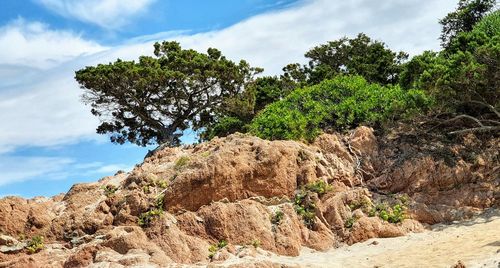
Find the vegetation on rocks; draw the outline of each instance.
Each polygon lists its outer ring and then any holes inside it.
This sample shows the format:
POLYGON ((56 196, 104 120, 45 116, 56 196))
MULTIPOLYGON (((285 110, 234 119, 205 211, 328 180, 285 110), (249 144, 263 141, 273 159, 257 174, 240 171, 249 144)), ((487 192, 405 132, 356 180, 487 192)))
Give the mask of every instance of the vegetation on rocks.
POLYGON ((209 250, 209 254, 208 256, 211 260, 219 250, 222 249, 228 245, 228 242, 225 240, 220 240, 218 243, 210 245, 209 250))
POLYGON ((84 68, 75 75, 85 92, 84 100, 91 105, 93 114, 103 119, 97 132, 111 134, 111 140, 118 143, 131 142, 142 146, 158 143, 165 144, 150 154, 130 172, 104 178, 97 183, 77 184, 65 195, 30 199, 6 197, 0 199, 0 266, 16 262, 25 268, 39 264, 44 267, 107 267, 116 264, 138 267, 188 265, 204 265, 211 261, 250 259, 263 252, 297 257, 305 246, 321 252, 342 244, 350 245, 373 238, 394 237, 424 230, 423 226, 469 218, 482 211, 499 205, 499 138, 499 12, 492 7, 490 0, 460 0, 458 9, 443 20, 443 50, 435 52, 428 51, 407 60, 407 53, 392 51, 382 42, 361 34, 354 38, 346 37, 320 45, 307 52, 308 65, 293 64, 286 66, 282 75, 253 77, 260 70, 243 61, 236 63, 225 58, 219 50, 211 49, 204 53, 183 49, 175 41, 155 44, 155 56, 84 68), (197 130, 204 143, 178 147, 180 134, 187 129, 197 130), (28 241, 16 241, 21 233, 33 238, 28 241), (255 135, 237 134, 233 132, 247 132, 255 135))
POLYGON ((36 253, 44 249, 45 245, 44 244, 44 240, 43 236, 36 235, 38 236, 33 236, 27 243, 26 248, 29 253, 32 254, 36 253))

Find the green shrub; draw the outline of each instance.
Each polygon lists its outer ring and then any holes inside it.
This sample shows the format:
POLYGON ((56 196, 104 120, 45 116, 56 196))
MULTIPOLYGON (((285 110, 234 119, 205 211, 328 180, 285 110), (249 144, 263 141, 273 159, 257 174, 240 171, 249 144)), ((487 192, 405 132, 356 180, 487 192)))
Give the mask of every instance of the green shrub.
POLYGON ((294 207, 297 214, 302 218, 304 223, 308 228, 312 228, 314 226, 315 222, 316 215, 315 212, 316 206, 315 204, 308 201, 308 192, 303 190, 301 191, 295 195, 294 202, 294 207))
POLYGON ((255 248, 259 248, 261 245, 261 241, 257 239, 253 239, 251 243, 251 245, 255 248))
POLYGON ((150 226, 154 219, 161 216, 163 214, 163 210, 161 209, 153 209, 141 214, 140 215, 138 219, 138 225, 142 227, 146 227, 150 226))
POLYGON ((245 124, 241 119, 234 117, 228 116, 220 119, 216 124, 212 126, 204 132, 202 134, 202 140, 210 140, 217 136, 220 137, 224 137, 230 134, 237 132, 243 132, 245 124))
POLYGON ((351 217, 347 219, 344 225, 345 227, 346 228, 350 228, 348 229, 352 228, 352 227, 356 221, 356 218, 355 217, 351 217))
POLYGON ((330 191, 333 190, 333 187, 324 181, 323 180, 319 180, 314 182, 308 183, 305 187, 305 189, 312 192, 318 193, 319 196, 321 196, 330 191))
POLYGON ((118 188, 116 186, 112 185, 104 185, 106 186, 102 186, 101 189, 104 190, 104 194, 108 197, 113 195, 117 190, 118 188))
POLYGON ((382 204, 378 204, 370 210, 369 215, 370 217, 377 216, 383 220, 392 223, 399 223, 403 221, 406 217, 406 212, 405 214, 406 209, 404 205, 400 204, 396 204, 392 207, 385 203, 380 203, 382 204))
POLYGON ((271 217, 271 223, 274 224, 279 224, 282 220, 284 216, 284 214, 281 210, 277 210, 271 217))
POLYGON ((163 190, 168 187, 168 182, 167 180, 159 179, 150 179, 142 188, 144 193, 148 194, 152 192, 152 189, 156 190, 154 191, 156 192, 159 190, 163 190))
POLYGON ((176 161, 174 165, 174 169, 177 170, 179 170, 186 166, 189 163, 190 159, 188 156, 180 156, 176 161))
POLYGON ((26 248, 30 254, 33 254, 40 251, 44 248, 44 238, 41 236, 34 236, 28 242, 26 248))
POLYGON ((363 124, 373 124, 415 113, 430 106, 430 101, 422 91, 414 90, 405 91, 398 86, 390 86, 384 87, 377 84, 370 84, 360 76, 339 76, 331 80, 326 80, 317 85, 296 90, 282 100, 270 104, 255 117, 249 127, 251 133, 262 138, 273 140, 279 139, 312 140, 320 133, 322 128, 329 127, 339 130, 353 128, 363 124))
POLYGON ((351 211, 353 211, 360 208, 365 212, 370 210, 372 208, 372 204, 371 200, 367 197, 363 197, 360 199, 352 201, 349 205, 348 205, 351 211))
POLYGON ((209 256, 208 256, 211 260, 214 257, 218 250, 219 250, 227 246, 228 244, 226 240, 220 240, 217 244, 213 244, 209 246, 209 256))

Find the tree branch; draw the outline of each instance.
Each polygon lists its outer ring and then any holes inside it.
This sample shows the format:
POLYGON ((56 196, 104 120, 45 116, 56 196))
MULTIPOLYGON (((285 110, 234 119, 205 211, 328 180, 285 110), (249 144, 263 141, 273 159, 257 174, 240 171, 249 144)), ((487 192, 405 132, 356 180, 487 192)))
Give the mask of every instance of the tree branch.
POLYGON ((491 105, 487 103, 479 101, 477 101, 471 100, 473 101, 468 101, 464 103, 471 103, 475 104, 488 108, 491 112, 495 113, 498 118, 500 118, 500 112, 497 111, 494 106, 491 105))
POLYGON ((466 133, 472 132, 470 133, 475 133, 479 132, 480 133, 494 131, 500 131, 500 126, 482 126, 484 127, 471 128, 462 130, 454 131, 447 133, 450 135, 454 135, 466 133))

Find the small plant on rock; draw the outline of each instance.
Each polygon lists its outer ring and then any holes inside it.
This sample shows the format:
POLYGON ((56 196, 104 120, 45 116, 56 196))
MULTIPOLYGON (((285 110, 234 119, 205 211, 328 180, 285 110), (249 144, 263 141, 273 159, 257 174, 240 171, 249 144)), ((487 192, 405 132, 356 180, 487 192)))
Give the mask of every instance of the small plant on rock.
POLYGON ((356 218, 355 217, 352 217, 348 218, 345 222, 344 227, 349 229, 353 227, 354 223, 356 222, 356 218))
POLYGON ((391 207, 386 203, 381 203, 372 208, 368 214, 370 217, 377 216, 383 220, 392 223, 399 223, 403 221, 406 217, 405 209, 406 211, 406 209, 404 205, 400 204, 396 204, 392 207, 391 207))
POLYGON ((359 199, 353 201, 348 205, 351 211, 353 211, 357 209, 362 209, 363 212, 368 212, 373 206, 372 202, 371 201, 368 197, 363 197, 359 199))
POLYGON ((400 205, 401 204, 397 204, 391 208, 391 213, 389 214, 388 221, 392 223, 397 223, 402 222, 405 218, 405 210, 404 206, 400 205))
POLYGON ((113 195, 118 189, 116 186, 108 184, 109 185, 102 186, 101 189, 104 190, 104 194, 108 197, 113 195))
POLYGON ((271 223, 274 224, 278 225, 282 220, 284 216, 284 214, 281 210, 277 210, 271 217, 271 223))
POLYGON ((261 241, 257 239, 253 239, 251 243, 252 246, 257 249, 258 248, 261 246, 261 241))
POLYGON ((179 170, 186 166, 189 163, 190 159, 188 156, 180 156, 176 161, 174 165, 174 169, 177 170, 179 170))
POLYGON ((155 218, 160 217, 163 213, 164 199, 164 195, 162 194, 158 196, 157 196, 155 200, 154 201, 154 207, 152 208, 148 211, 140 215, 138 220, 138 224, 143 227, 149 227, 152 222, 155 218))
POLYGON ((153 209, 141 214, 138 219, 138 222, 139 226, 143 227, 147 227, 150 226, 154 219, 161 216, 163 214, 163 210, 159 209, 153 209))
POLYGON ((308 196, 308 192, 304 191, 302 191, 295 195, 294 205, 296 213, 303 219, 304 223, 308 228, 312 228, 314 226, 315 222, 315 213, 316 205, 309 200, 308 196))
POLYGON ((27 249, 29 254, 33 254, 38 252, 42 250, 44 247, 44 240, 43 236, 33 236, 28 242, 26 248, 27 249))
POLYGON ((321 196, 330 191, 333 190, 333 187, 324 181, 322 180, 317 180, 319 181, 312 182, 307 184, 305 187, 306 190, 317 193, 320 197, 321 196))
POLYGON ((221 240, 216 244, 211 244, 208 250, 209 250, 209 258, 212 259, 219 250, 227 246, 228 244, 226 240, 221 240))

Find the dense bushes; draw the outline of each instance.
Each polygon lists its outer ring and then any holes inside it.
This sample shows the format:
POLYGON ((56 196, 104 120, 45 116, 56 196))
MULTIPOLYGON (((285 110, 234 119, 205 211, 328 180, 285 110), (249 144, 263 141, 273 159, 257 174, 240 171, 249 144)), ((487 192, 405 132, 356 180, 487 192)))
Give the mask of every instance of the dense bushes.
POLYGON ((400 84, 406 88, 416 88, 424 90, 436 98, 441 109, 453 110, 461 103, 469 101, 480 101, 495 106, 499 104, 500 88, 500 11, 496 11, 479 21, 470 32, 462 32, 452 39, 446 49, 438 53, 428 52, 417 56, 407 63, 400 77, 400 84))
POLYGON ((311 140, 316 137, 322 128, 333 128, 337 130, 352 128, 362 124, 373 124, 382 122, 388 119, 400 117, 427 108, 431 101, 423 92, 416 90, 405 91, 398 86, 389 86, 385 87, 377 84, 370 84, 361 76, 339 76, 331 80, 326 80, 317 85, 296 90, 282 100, 269 105, 255 117, 250 126, 251 133, 262 138, 271 139, 302 139, 311 140))

